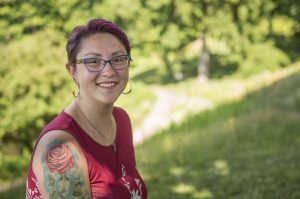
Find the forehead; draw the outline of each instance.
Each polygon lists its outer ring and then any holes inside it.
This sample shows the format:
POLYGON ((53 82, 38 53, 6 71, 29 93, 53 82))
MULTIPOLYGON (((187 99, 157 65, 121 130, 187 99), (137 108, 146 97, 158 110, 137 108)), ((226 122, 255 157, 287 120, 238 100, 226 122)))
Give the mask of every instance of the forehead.
POLYGON ((78 54, 80 55, 88 53, 94 53, 99 54, 103 56, 109 56, 117 52, 121 52, 125 54, 126 54, 126 50, 124 46, 117 37, 109 33, 97 33, 92 35, 91 35, 81 41, 81 48, 78 54))

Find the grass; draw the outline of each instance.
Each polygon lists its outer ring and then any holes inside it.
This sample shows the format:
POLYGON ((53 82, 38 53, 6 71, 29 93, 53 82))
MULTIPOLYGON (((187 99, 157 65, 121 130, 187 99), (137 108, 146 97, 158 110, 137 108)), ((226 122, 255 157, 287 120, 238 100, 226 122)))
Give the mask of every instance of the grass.
MULTIPOLYGON (((218 83, 214 81, 201 86, 192 81, 185 82, 171 86, 164 86, 168 90, 185 95, 204 98, 210 100, 215 104, 213 108, 190 116, 180 124, 174 124, 168 129, 163 131, 136 148, 136 157, 139 167, 148 187, 149 198, 196 199, 217 199, 221 198, 240 199, 279 199, 286 198, 293 199, 300 198, 300 154, 300 126, 299 122, 300 112, 300 66, 294 66, 272 74, 262 74, 247 80, 222 80, 218 83), (237 88, 238 92, 233 89, 237 88)), ((143 104, 144 94, 152 103, 151 90, 142 85, 140 86, 145 89, 143 94, 130 97, 124 96, 129 104, 127 110, 135 111, 137 108, 136 104, 143 104)), ((1 194, 1 198, 24 198, 24 184, 1 194)), ((146 113, 151 109, 150 105, 144 109, 146 113)))
POLYGON ((189 198, 210 199, 214 198, 263 199, 300 198, 300 175, 299 171, 300 165, 300 157, 299 153, 300 147, 300 126, 299 122, 300 114, 300 76, 299 69, 287 74, 285 70, 281 72, 286 74, 274 81, 265 81, 263 88, 253 88, 251 93, 244 95, 238 100, 220 103, 212 110, 197 114, 187 119, 181 125, 175 125, 147 141, 136 149, 138 163, 148 186, 149 198, 189 198))
POLYGON ((124 95, 121 96, 116 103, 116 106, 119 106, 123 108, 127 111, 130 116, 133 128, 136 128, 143 120, 145 116, 150 110, 152 106, 156 99, 154 92, 152 87, 139 82, 132 82, 132 91, 130 94, 124 95))
POLYGON ((1 191, 1 199, 15 199, 24 198, 26 197, 25 190, 25 183, 20 183, 20 181, 16 184, 10 186, 12 187, 4 192, 1 191))

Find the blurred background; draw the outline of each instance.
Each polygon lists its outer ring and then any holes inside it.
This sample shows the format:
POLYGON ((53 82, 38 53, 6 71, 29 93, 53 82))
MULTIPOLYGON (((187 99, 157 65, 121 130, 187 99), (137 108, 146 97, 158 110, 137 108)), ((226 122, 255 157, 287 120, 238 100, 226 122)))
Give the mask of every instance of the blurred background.
POLYGON ((300 46, 300 1, 296 0, 117 0, 91 0, 87 1, 73 0, 0 0, 0 178, 0 198, 24 198, 26 173, 31 153, 35 140, 43 127, 50 121, 73 99, 72 92, 75 87, 64 66, 67 61, 65 47, 67 35, 75 26, 86 23, 90 18, 103 18, 119 24, 126 32, 131 42, 133 62, 130 69, 130 74, 133 90, 131 94, 121 96, 116 105, 121 106, 130 114, 134 131, 137 164, 147 184, 150 198, 181 198, 212 199, 216 198, 257 199, 293 199, 300 198, 300 64, 299 60, 300 46))

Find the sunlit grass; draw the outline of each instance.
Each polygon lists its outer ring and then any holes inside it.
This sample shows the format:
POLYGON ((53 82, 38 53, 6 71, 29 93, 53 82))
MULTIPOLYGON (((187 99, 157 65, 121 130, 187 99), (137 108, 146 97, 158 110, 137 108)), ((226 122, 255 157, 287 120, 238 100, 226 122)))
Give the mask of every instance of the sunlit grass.
POLYGON ((156 97, 152 87, 139 82, 132 82, 132 92, 129 94, 125 94, 121 95, 115 105, 121 107, 127 111, 131 119, 132 124, 133 128, 136 128, 143 120, 147 114, 151 109, 156 99, 156 97))
MULTIPOLYGON (((146 142, 136 150, 138 163, 142 173, 146 178, 150 198, 217 198, 274 199, 288 198, 295 199, 300 197, 300 175, 299 171, 300 165, 300 157, 298 153, 300 149, 299 125, 300 111, 300 82, 299 67, 292 67, 276 74, 259 77, 252 77, 257 81, 248 85, 250 81, 240 82, 247 92, 243 94, 241 98, 233 100, 229 99, 217 102, 214 108, 189 117, 181 124, 174 125, 146 142), (267 77, 271 79, 263 79, 267 77)), ((188 93, 188 87, 182 83, 182 93, 188 93)), ((178 93, 181 89, 177 87, 172 87, 178 93)), ((227 96, 221 93, 215 92, 219 96, 227 96)), ((192 93, 196 97, 201 95, 192 93)), ((213 95, 214 89, 209 94, 213 95)))
POLYGON ((203 190, 198 191, 194 193, 193 192, 192 198, 199 199, 211 199, 213 198, 213 194, 208 190, 207 189, 203 189, 203 190))
MULTIPOLYGON (((165 86, 169 91, 197 98, 204 98, 209 100, 213 103, 213 107, 188 116, 181 124, 174 125, 136 148, 136 157, 139 168, 147 184, 150 198, 188 198, 211 199, 215 198, 252 199, 274 199, 289 198, 293 199, 300 198, 300 175, 299 171, 300 165, 300 140, 299 136, 300 100, 300 82, 299 67, 292 67, 273 74, 263 74, 244 81, 232 80, 221 80, 220 85, 216 82, 209 82, 203 86, 196 84, 196 80, 189 80, 174 86, 165 86), (239 92, 232 89, 237 85, 241 88, 239 92), (193 85, 194 92, 190 89, 189 84, 193 85)), ((145 85, 138 85, 141 94, 137 93, 121 97, 125 99, 119 105, 124 107, 132 117, 141 106, 145 114, 151 109, 151 105, 155 100, 152 88, 145 85)), ((19 198, 25 196, 16 191, 12 190, 5 194, 16 194, 5 198, 19 198)), ((182 109, 184 104, 178 104, 177 109, 182 109)))
POLYGON ((1 196, 0 198, 3 199, 14 199, 25 198, 26 196, 25 188, 25 184, 23 181, 23 183, 15 185, 12 185, 11 188, 4 192, 1 191, 0 196, 1 196))
POLYGON ((284 78, 300 70, 300 63, 296 63, 291 66, 275 72, 266 72, 252 76, 246 79, 242 79, 237 77, 231 77, 220 79, 214 79, 202 84, 198 83, 196 79, 189 79, 185 81, 174 84, 168 85, 165 87, 174 94, 179 94, 179 96, 185 96, 202 98, 210 101, 214 103, 214 104, 218 104, 230 101, 238 101, 242 99, 247 93, 256 91, 268 86, 279 80, 284 78))
POLYGON ((180 194, 187 194, 195 192, 195 187, 193 185, 180 183, 179 184, 174 186, 173 188, 172 186, 172 191, 177 193, 180 194))

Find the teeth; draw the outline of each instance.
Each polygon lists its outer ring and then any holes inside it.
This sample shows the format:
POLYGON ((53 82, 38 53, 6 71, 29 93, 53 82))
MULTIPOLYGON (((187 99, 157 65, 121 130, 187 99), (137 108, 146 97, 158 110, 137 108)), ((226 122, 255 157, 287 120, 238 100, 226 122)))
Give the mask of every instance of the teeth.
POLYGON ((97 86, 104 87, 104 88, 108 88, 112 87, 116 85, 116 83, 98 83, 97 86))

